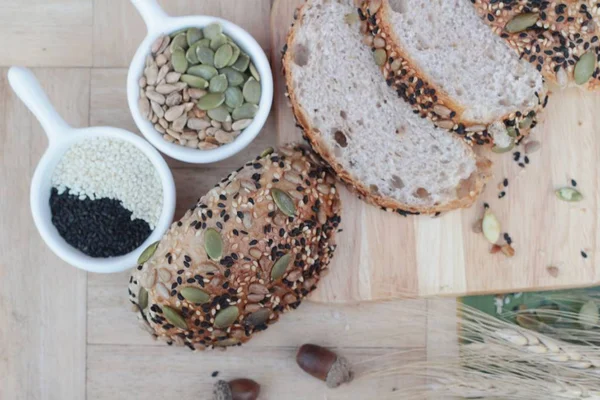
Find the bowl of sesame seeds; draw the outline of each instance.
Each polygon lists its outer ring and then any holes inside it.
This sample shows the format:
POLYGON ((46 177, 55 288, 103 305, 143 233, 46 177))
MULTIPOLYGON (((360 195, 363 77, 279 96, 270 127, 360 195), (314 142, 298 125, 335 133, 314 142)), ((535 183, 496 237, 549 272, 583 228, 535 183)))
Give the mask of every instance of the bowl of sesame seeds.
POLYGON ((136 52, 129 67, 127 82, 128 105, 137 126, 147 140, 164 154, 183 162, 203 164, 217 162, 232 156, 245 148, 257 137, 268 118, 273 100, 273 76, 267 56, 256 40, 244 29, 224 19, 210 16, 171 17, 162 10, 156 0, 131 0, 146 23, 148 33, 136 52))
POLYGON ((34 221, 41 236, 54 253, 69 264, 87 271, 101 273, 121 272, 135 266, 140 255, 144 249, 161 238, 171 224, 175 209, 175 185, 170 169, 158 151, 142 138, 125 130, 109 127, 71 128, 54 110, 32 72, 24 68, 12 67, 8 74, 10 84, 15 92, 38 119, 48 137, 49 144, 36 169, 31 183, 30 204, 34 221))

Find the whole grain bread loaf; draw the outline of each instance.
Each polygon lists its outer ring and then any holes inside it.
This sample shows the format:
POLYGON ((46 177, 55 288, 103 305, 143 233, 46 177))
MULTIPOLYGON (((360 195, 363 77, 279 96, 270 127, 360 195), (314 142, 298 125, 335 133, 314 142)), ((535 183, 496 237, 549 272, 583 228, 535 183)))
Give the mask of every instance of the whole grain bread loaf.
POLYGON ((596 1, 582 0, 558 1, 520 0, 504 0, 500 2, 491 0, 473 0, 476 9, 485 22, 514 49, 516 50, 521 58, 528 61, 550 81, 562 87, 575 86, 590 90, 598 90, 600 86, 600 39, 600 3, 596 1))
POLYGON ((315 150, 333 169, 344 182, 368 201, 385 209, 405 213, 435 213, 471 205, 482 190, 489 174, 489 161, 479 157, 465 141, 445 129, 437 128, 429 121, 416 114, 408 103, 398 99, 396 92, 387 85, 373 59, 372 50, 362 42, 359 21, 347 17, 357 13, 353 0, 308 0, 297 14, 297 20, 290 32, 283 61, 288 91, 295 116, 307 139, 315 150))
POLYGON ((504 148, 528 133, 537 124, 538 114, 546 103, 546 90, 542 77, 534 67, 518 57, 503 40, 493 33, 478 16, 468 0, 357 0, 360 5, 359 12, 366 43, 372 48, 376 62, 381 68, 387 82, 421 114, 433 120, 436 125, 454 131, 475 144, 486 144, 494 142, 499 148, 504 148))
POLYGON ((300 146, 281 148, 279 152, 264 155, 249 162, 220 182, 177 222, 173 225, 157 245, 150 248, 141 263, 133 272, 129 281, 129 299, 135 306, 142 328, 169 344, 184 345, 193 350, 237 345, 248 341, 254 333, 266 329, 283 313, 298 307, 302 299, 315 288, 321 275, 326 270, 335 248, 333 238, 340 222, 340 199, 332 177, 314 154, 300 146))

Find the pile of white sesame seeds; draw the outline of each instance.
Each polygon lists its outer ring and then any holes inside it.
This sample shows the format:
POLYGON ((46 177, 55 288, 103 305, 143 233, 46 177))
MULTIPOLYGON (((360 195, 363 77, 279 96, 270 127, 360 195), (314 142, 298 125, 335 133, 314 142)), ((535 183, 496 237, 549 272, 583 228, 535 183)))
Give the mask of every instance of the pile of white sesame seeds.
POLYGON ((148 158, 135 146, 123 140, 108 138, 94 138, 76 143, 68 149, 53 173, 52 184, 61 194, 68 190, 70 195, 78 195, 81 200, 88 198, 92 200, 107 198, 121 201, 123 207, 132 212, 131 218, 145 220, 153 230, 160 217, 162 209, 162 186, 158 173, 148 158))

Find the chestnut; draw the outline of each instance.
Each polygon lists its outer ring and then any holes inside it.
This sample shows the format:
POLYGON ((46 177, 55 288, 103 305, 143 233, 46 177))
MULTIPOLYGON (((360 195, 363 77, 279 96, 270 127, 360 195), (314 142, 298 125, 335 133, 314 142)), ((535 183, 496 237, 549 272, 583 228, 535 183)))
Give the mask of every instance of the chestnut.
POLYGON ((296 359, 298 365, 306 372, 316 378, 326 382, 328 388, 335 388, 344 383, 352 382, 354 375, 351 365, 347 359, 325 348, 312 344, 303 344, 298 351, 296 359))
POLYGON ((213 391, 213 400, 256 400, 260 392, 260 385, 255 381, 248 379, 236 379, 228 382, 220 380, 215 384, 213 391))

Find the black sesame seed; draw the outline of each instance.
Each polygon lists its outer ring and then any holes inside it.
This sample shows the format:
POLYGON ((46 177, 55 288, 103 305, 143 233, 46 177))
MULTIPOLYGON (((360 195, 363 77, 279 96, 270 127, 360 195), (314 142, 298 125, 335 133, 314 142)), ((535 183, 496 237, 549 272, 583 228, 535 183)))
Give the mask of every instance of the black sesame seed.
POLYGON ((586 252, 582 250, 581 252, 581 256, 585 259, 589 257, 588 256, 586 252))
POLYGON ((572 179, 571 180, 571 185, 574 187, 578 186, 577 185, 577 184, 576 180, 572 179))

